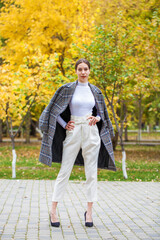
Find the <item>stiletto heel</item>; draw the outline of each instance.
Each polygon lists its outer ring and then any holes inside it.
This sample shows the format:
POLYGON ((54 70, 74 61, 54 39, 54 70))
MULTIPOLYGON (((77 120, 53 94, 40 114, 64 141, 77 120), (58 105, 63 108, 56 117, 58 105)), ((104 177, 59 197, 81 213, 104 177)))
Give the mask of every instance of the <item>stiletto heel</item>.
POLYGON ((88 227, 93 227, 93 222, 86 222, 86 216, 87 210, 84 214, 85 220, 85 226, 88 227))
POLYGON ((59 227, 60 226, 60 222, 52 222, 51 219, 51 214, 50 217, 50 223, 52 227, 59 227))

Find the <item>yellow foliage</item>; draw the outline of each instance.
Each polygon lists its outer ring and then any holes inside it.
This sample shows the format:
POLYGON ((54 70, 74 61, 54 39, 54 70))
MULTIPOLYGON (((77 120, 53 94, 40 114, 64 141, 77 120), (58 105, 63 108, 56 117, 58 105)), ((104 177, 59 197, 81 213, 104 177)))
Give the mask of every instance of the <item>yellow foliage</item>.
MULTIPOLYGON (((95 36, 95 25, 103 25, 107 32, 113 35, 112 41, 105 48, 109 60, 116 56, 116 48, 121 51, 121 59, 124 59, 126 67, 135 75, 134 80, 129 76, 124 76, 120 79, 127 85, 121 89, 121 95, 127 99, 132 87, 130 81, 135 81, 137 84, 133 92, 137 95, 146 90, 149 84, 154 86, 158 91, 159 87, 159 70, 157 66, 158 58, 160 51, 160 33, 158 25, 159 8, 158 1, 152 0, 147 1, 131 0, 127 1, 123 0, 110 0, 106 1, 102 0, 88 0, 84 1, 74 0, 50 0, 44 1, 38 0, 34 1, 30 0, 4 0, 4 6, 1 10, 0 20, 1 36, 4 42, 1 45, 0 54, 3 60, 0 70, 0 75, 1 107, 0 114, 4 119, 6 116, 6 104, 9 103, 8 114, 15 117, 17 123, 23 116, 27 110, 28 99, 33 100, 35 93, 38 93, 37 100, 38 104, 33 107, 38 114, 42 106, 47 104, 57 88, 63 84, 70 81, 75 80, 74 64, 76 59, 83 56, 83 52, 79 54, 75 48, 71 47, 74 44, 85 51, 84 44, 89 45, 93 40, 98 41, 99 36, 95 36), (151 18, 150 15, 152 9, 157 9, 157 15, 151 18), (148 18, 152 20, 147 22, 148 18)), ((106 80, 112 71, 112 61, 107 63, 106 80)), ((117 103, 119 97, 118 93, 113 99, 115 107, 119 107, 117 103)), ((106 88, 111 97, 113 86, 109 85, 106 88)), ((91 83, 96 84, 95 80, 91 78, 91 83)))
POLYGON ((2 47, 1 52, 2 57, 8 61, 17 69, 20 64, 22 64, 24 57, 35 55, 41 49, 42 54, 46 54, 47 58, 49 54, 59 53, 64 55, 64 50, 66 53, 72 42, 76 43, 90 41, 92 34, 91 29, 94 23, 94 18, 91 14, 90 5, 90 0, 84 1, 72 0, 74 1, 66 0, 65 5, 63 0, 49 0, 46 2, 39 0, 35 1, 27 0, 16 0, 14 1, 7 1, 1 11, 0 21, 1 31, 1 36, 6 39, 6 45, 2 47))

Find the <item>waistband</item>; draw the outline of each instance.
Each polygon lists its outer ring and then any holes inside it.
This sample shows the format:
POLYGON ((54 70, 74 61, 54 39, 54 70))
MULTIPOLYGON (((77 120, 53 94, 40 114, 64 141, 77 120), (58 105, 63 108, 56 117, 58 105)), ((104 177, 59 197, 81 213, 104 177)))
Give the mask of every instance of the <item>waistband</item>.
POLYGON ((90 119, 86 119, 91 116, 92 116, 92 114, 88 114, 84 116, 77 116, 71 115, 71 119, 69 119, 75 121, 75 124, 85 123, 89 123, 87 122, 91 120, 90 119))

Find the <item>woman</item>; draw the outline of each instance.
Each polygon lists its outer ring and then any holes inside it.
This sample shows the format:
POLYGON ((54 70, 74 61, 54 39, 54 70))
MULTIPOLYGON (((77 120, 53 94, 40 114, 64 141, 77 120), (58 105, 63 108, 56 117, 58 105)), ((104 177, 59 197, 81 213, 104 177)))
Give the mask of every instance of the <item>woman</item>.
POLYGON ((85 226, 89 227, 93 227, 92 212, 92 206, 94 201, 97 201, 97 167, 105 168, 116 171, 112 143, 111 139, 114 135, 113 127, 110 121, 102 93, 97 87, 89 83, 88 79, 90 72, 90 63, 85 59, 79 59, 75 65, 75 69, 78 79, 75 83, 66 84, 59 88, 42 114, 39 121, 40 123, 40 128, 43 132, 43 137, 40 157, 40 161, 50 166, 52 161, 57 162, 61 162, 61 168, 55 182, 54 190, 52 198, 52 205, 50 217, 51 226, 56 227, 60 226, 56 213, 57 204, 62 199, 74 164, 84 164, 86 179, 86 184, 87 210, 84 214, 85 220, 85 226))

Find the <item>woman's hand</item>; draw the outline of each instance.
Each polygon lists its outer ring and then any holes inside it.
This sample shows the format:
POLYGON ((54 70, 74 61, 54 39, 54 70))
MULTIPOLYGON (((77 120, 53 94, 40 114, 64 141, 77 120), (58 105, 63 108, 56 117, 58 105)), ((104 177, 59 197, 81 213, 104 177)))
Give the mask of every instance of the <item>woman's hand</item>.
POLYGON ((99 118, 97 117, 91 116, 86 119, 91 119, 89 123, 90 126, 95 125, 98 121, 99 123, 99 118))
POLYGON ((69 130, 69 131, 73 130, 75 126, 71 123, 76 123, 73 121, 69 121, 66 126, 65 129, 69 130))

